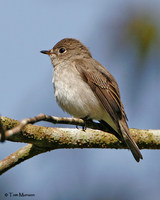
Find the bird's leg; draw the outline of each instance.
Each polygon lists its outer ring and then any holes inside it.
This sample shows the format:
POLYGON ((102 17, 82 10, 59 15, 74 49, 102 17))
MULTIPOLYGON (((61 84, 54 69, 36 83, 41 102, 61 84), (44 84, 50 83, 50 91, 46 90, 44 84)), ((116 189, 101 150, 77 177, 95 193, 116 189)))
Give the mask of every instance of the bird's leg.
POLYGON ((87 123, 90 122, 92 122, 92 120, 91 118, 90 120, 88 115, 86 116, 83 118, 82 118, 84 121, 84 126, 82 126, 82 130, 85 131, 87 127, 87 123))

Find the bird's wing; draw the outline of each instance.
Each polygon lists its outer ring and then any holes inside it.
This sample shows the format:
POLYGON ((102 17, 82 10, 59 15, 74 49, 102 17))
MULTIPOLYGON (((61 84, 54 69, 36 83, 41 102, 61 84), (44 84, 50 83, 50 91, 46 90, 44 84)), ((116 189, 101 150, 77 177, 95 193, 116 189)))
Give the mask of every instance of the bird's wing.
POLYGON ((86 81, 89 85, 94 93, 102 104, 111 117, 117 127, 119 131, 114 135, 116 136, 120 139, 118 135, 120 135, 120 136, 122 140, 123 138, 127 145, 130 149, 133 155, 138 163, 140 159, 144 159, 143 158, 138 148, 138 147, 132 138, 129 131, 128 126, 126 122, 127 118, 124 109, 123 104, 121 103, 119 90, 116 82, 112 75, 99 63, 96 60, 92 59, 84 60, 86 59, 82 60, 75 60, 75 66, 79 72, 84 81, 86 81))
POLYGON ((119 128, 118 121, 122 119, 123 117, 126 118, 126 116, 120 99, 120 95, 117 83, 113 77, 101 64, 94 60, 86 60, 88 61, 78 59, 76 60, 75 61, 75 65, 80 74, 84 81, 86 81, 89 85, 94 93, 102 104, 111 117, 115 123, 119 128))

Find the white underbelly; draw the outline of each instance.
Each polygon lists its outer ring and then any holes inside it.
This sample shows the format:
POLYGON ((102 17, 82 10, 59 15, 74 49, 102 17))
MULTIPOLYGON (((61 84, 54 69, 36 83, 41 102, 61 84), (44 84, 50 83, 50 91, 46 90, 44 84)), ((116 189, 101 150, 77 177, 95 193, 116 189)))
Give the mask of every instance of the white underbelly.
POLYGON ((77 69, 71 68, 70 70, 63 68, 60 73, 57 71, 61 70, 57 68, 57 69, 54 70, 53 82, 54 86, 54 92, 56 100, 63 110, 67 112, 74 117, 83 118, 87 116, 88 118, 98 120, 103 120, 110 124, 114 129, 117 129, 111 118, 100 102, 94 94, 90 87, 87 83, 83 81, 78 72, 79 71, 74 71, 77 69))

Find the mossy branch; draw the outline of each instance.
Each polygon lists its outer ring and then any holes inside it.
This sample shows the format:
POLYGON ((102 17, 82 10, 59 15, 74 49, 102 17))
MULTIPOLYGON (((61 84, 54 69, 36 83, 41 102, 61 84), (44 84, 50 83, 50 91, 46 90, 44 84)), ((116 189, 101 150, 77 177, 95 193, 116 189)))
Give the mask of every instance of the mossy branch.
MULTIPOLYGON (((74 118, 59 118, 51 116, 43 115, 42 114, 36 117, 24 120, 22 122, 12 119, 5 117, 1 117, 1 125, 3 126, 3 130, 6 130, 6 139, 10 141, 15 142, 31 143, 12 154, 0 162, 0 174, 4 173, 4 172, 18 164, 34 156, 51 150, 63 148, 107 148, 126 149, 127 147, 124 143, 120 141, 113 135, 104 131, 106 131, 104 127, 98 123, 92 122, 90 121, 86 123, 83 120, 74 118), (82 129, 64 128, 55 128, 40 126, 33 125, 27 123, 34 123, 41 120, 48 121, 54 123, 58 123, 71 124, 88 127, 93 129, 86 129, 84 132, 82 129)), ((131 134, 136 142, 140 149, 160 149, 160 130, 150 130, 134 129, 130 129, 131 134)), ((3 138, 4 141, 4 135, 3 138)))

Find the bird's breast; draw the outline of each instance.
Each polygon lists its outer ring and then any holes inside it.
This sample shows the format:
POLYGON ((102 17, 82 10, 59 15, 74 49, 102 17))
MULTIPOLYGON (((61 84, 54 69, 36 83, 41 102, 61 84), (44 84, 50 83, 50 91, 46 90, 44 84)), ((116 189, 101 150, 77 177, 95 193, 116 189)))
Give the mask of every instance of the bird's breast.
POLYGON ((79 73, 76 68, 72 65, 60 66, 60 65, 55 68, 54 67, 53 79, 54 89, 54 93, 57 101, 61 108, 73 116, 81 118, 88 116, 93 119, 97 119, 97 120, 101 119, 104 111, 104 109, 97 98, 94 94, 90 87, 81 77, 79 73))

